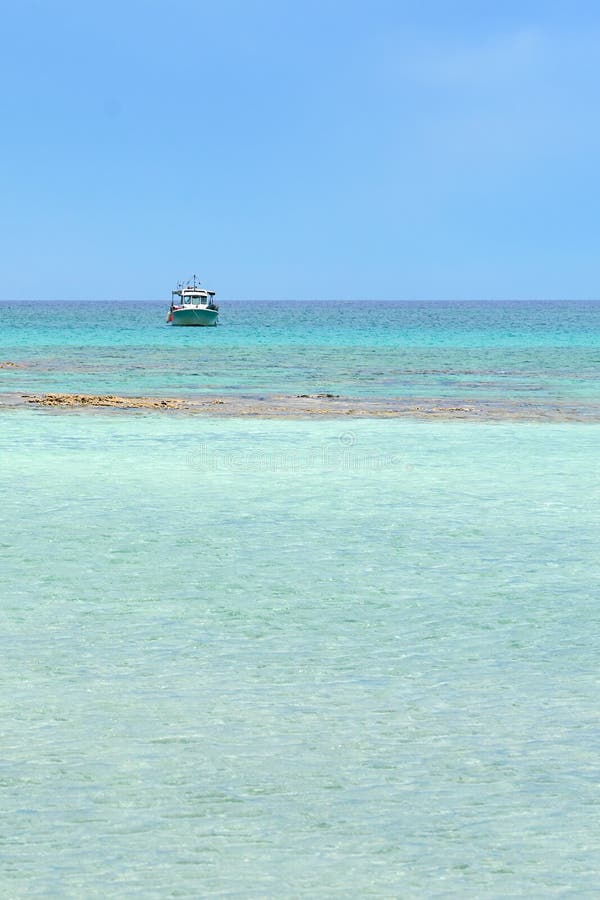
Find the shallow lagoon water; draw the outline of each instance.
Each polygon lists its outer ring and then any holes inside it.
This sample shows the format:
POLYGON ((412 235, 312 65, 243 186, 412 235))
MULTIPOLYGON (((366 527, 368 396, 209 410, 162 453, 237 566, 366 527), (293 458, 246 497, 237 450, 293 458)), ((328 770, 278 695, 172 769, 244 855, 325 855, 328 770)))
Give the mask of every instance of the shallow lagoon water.
POLYGON ((597 599, 600 528, 596 425, 421 423, 405 421, 284 422, 196 419, 166 415, 63 413, 17 409, 0 416, 2 652, 1 893, 11 897, 97 897, 234 896, 252 897, 595 896, 600 872, 600 829, 597 794, 599 617, 597 599))
POLYGON ((169 396, 194 396, 206 393, 257 395, 263 393, 303 394, 323 391, 358 397, 429 397, 547 403, 557 401, 598 403, 600 396, 600 303, 567 302, 561 303, 341 303, 317 301, 310 303, 222 303, 221 326, 209 329, 174 328, 165 324, 166 303, 0 303, 0 359, 22 363, 24 368, 0 369, 0 392, 54 391, 169 396))

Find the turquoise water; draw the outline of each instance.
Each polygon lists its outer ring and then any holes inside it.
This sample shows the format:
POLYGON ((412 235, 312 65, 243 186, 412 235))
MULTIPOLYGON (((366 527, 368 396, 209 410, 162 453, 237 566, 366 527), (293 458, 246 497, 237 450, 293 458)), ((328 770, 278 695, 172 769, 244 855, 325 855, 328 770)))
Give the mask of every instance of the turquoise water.
MULTIPOLYGON (((600 876, 598 659, 600 654, 598 424, 415 423, 408 420, 293 422, 218 420, 138 414, 91 414, 13 409, 0 413, 1 693, 3 731, 0 889, 6 897, 595 897, 600 876)), ((172 331, 159 338, 187 351, 198 338, 172 331)), ((46 357, 65 361, 67 337, 58 334, 46 357)), ((234 342, 225 327, 199 339, 234 342)))
POLYGON ((210 393, 251 395, 333 392, 344 396, 479 399, 548 404, 559 401, 585 405, 600 403, 600 303, 313 303, 222 303, 221 326, 215 329, 173 328, 165 324, 166 303, 0 303, 0 360, 22 363, 24 368, 0 369, 0 392, 56 391, 166 396, 210 393))

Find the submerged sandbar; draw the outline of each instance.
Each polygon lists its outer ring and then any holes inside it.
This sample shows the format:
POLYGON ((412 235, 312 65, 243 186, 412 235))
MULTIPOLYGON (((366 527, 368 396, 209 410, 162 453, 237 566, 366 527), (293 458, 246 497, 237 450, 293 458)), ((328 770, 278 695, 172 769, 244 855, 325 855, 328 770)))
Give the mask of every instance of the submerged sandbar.
POLYGON ((0 408, 34 407, 65 411, 152 411, 216 417, 301 418, 336 418, 340 417, 381 418, 413 418, 425 420, 518 421, 567 421, 600 422, 600 404, 578 406, 560 401, 543 403, 508 400, 477 400, 461 401, 438 398, 356 398, 327 394, 275 395, 248 396, 234 395, 183 397, 156 397, 52 392, 37 394, 5 394, 0 396, 0 408))

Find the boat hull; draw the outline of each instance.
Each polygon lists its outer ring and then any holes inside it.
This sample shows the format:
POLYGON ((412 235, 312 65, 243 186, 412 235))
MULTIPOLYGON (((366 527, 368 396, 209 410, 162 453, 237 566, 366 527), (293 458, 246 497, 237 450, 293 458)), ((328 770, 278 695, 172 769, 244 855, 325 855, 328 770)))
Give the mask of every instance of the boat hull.
POLYGON ((218 317, 218 311, 205 308, 196 308, 172 309, 167 320, 171 325, 178 326, 216 326, 218 317))

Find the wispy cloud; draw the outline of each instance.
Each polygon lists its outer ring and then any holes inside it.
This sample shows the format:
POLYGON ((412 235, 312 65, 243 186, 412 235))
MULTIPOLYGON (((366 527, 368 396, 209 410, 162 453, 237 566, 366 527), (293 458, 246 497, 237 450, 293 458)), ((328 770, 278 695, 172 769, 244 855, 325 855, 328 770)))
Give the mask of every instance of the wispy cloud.
POLYGON ((578 32, 561 33, 532 26, 519 28, 507 33, 455 38, 446 34, 437 36, 397 35, 387 36, 380 75, 388 94, 395 95, 405 109, 409 98, 413 133, 427 147, 436 147, 474 159, 483 154, 534 160, 537 155, 552 156, 588 151, 600 147, 600 131, 595 124, 595 112, 600 81, 600 68, 597 61, 598 34, 578 32))
POLYGON ((506 34, 483 38, 476 42, 455 44, 423 42, 417 40, 407 48, 406 44, 395 57, 394 69, 396 74, 424 85, 440 86, 451 88, 466 86, 486 86, 499 85, 517 81, 535 72, 547 57, 550 48, 548 39, 540 28, 528 27, 506 34))

